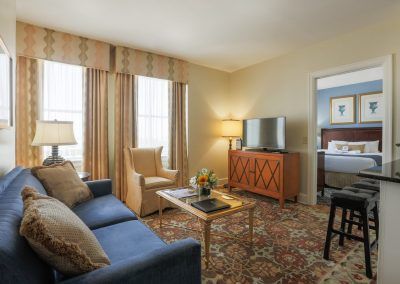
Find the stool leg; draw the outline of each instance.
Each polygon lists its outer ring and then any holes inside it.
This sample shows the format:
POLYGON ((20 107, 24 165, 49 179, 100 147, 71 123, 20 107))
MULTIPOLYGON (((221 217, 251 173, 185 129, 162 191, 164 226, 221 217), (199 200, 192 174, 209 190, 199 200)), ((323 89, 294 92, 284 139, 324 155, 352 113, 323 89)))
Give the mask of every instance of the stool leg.
POLYGON ((344 235, 343 233, 345 232, 345 228, 347 213, 347 209, 343 208, 342 211, 341 225, 340 229, 341 233, 339 239, 339 245, 342 246, 344 245, 344 235))
POLYGON ((374 221, 376 234, 376 240, 380 239, 379 238, 379 221, 378 206, 376 205, 373 210, 374 217, 374 221))
POLYGON ((335 205, 331 203, 330 213, 329 218, 327 232, 324 250, 324 259, 329 260, 329 254, 331 242, 333 225, 334 223, 335 214, 336 210, 336 206, 335 205))
MULTIPOLYGON (((347 232, 348 234, 352 234, 352 230, 353 224, 351 223, 349 223, 347 232)), ((350 215, 349 220, 352 221, 354 220, 354 211, 352 208, 350 211, 350 215)), ((347 239, 350 239, 350 237, 347 237, 347 239)))
POLYGON ((367 277, 371 279, 372 278, 371 259, 370 250, 369 231, 369 222, 368 213, 366 209, 363 209, 361 213, 362 221, 364 245, 365 263, 366 269, 366 273, 367 277))

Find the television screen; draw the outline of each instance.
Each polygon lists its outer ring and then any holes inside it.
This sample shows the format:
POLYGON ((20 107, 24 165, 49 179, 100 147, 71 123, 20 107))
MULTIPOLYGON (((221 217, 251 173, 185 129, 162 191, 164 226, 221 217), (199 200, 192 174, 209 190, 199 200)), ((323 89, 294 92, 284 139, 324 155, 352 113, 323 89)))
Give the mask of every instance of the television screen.
POLYGON ((285 137, 286 117, 276 117, 274 118, 263 118, 243 120, 243 146, 251 148, 262 148, 281 149, 285 149, 285 137))

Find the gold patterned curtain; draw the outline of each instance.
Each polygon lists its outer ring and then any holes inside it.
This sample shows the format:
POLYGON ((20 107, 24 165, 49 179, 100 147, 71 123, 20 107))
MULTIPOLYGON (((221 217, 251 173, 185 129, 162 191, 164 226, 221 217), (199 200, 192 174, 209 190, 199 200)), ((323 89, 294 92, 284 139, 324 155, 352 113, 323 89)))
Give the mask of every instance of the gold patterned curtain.
POLYGON ((36 124, 36 120, 40 118, 39 112, 40 90, 40 62, 36 59, 19 56, 17 60, 16 113, 16 164, 25 167, 31 167, 41 165, 42 161, 42 152, 40 147, 31 146, 35 134, 36 124))
POLYGON ((125 170, 124 157, 123 153, 125 148, 130 147, 134 147, 136 143, 135 141, 136 129, 136 117, 135 119, 136 108, 135 75, 116 73, 115 100, 115 174, 115 194, 120 200, 124 201, 126 200, 127 188, 125 177, 125 170))
POLYGON ((84 171, 90 172, 93 180, 108 178, 109 174, 108 168, 109 164, 108 156, 108 72, 103 70, 88 68, 86 70, 85 85, 85 118, 83 167, 84 171))
POLYGON ((172 82, 170 90, 170 105, 169 109, 170 117, 170 135, 169 152, 170 154, 169 159, 170 167, 180 171, 178 183, 179 186, 184 186, 188 185, 188 164, 187 145, 186 122, 186 107, 187 85, 179 82, 172 82))

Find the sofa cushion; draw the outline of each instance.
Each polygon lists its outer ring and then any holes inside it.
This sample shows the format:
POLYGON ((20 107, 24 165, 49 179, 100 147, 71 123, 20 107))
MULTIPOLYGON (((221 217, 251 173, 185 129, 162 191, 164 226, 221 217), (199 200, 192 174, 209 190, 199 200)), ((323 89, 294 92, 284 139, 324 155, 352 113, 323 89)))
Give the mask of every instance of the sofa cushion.
POLYGON ((136 220, 137 218, 133 212, 129 210, 126 206, 113 195, 109 194, 107 195, 101 196, 88 201, 81 204, 72 209, 89 228, 93 230, 102 227, 126 221, 132 220, 136 220))
POLYGON ((39 194, 34 188, 26 187, 22 192, 22 197, 24 204, 24 214, 20 228, 20 233, 27 239, 31 246, 41 258, 62 273, 66 275, 79 275, 109 265, 110 261, 93 234, 90 230, 66 205, 54 198, 44 195, 39 194))
POLYGON ((167 246, 167 244, 161 240, 158 236, 138 220, 134 221, 129 221, 97 229, 93 231, 94 234, 110 259, 112 264, 143 253, 148 253, 159 248, 167 246))
POLYGON ((56 198, 71 208, 80 203, 84 202, 93 198, 93 195, 87 185, 81 181, 73 165, 69 160, 61 164, 56 164, 49 166, 41 166, 32 168, 32 174, 39 179, 45 188, 49 196, 56 198))
POLYGON ((174 185, 174 181, 161 177, 146 177, 145 180, 145 188, 148 189, 165 187, 167 186, 174 185))

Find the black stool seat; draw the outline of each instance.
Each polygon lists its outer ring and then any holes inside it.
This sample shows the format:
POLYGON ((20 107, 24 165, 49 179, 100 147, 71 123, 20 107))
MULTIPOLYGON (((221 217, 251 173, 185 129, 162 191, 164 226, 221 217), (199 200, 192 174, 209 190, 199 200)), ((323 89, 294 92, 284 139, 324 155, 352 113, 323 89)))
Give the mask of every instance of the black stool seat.
POLYGON ((342 189, 343 190, 333 192, 331 195, 331 200, 336 203, 336 206, 343 207, 350 209, 366 208, 369 212, 375 205, 379 198, 379 194, 375 191, 347 186, 342 189))
POLYGON ((357 188, 366 189, 376 191, 380 191, 380 184, 378 181, 370 179, 363 179, 359 181, 352 184, 352 187, 357 188))
POLYGON ((364 243, 364 248, 366 268, 366 273, 367 277, 372 278, 372 273, 370 256, 371 250, 377 245, 379 228, 378 207, 379 192, 372 190, 348 186, 339 191, 336 191, 331 194, 331 205, 328 226, 324 252, 324 258, 328 260, 329 258, 330 245, 333 236, 339 235, 339 245, 344 246, 344 238, 356 240, 364 243), (340 229, 334 229, 334 222, 337 207, 342 208, 342 212, 340 229), (357 225, 359 229, 363 229, 361 237, 352 233, 352 225, 357 225), (376 238, 374 242, 370 243, 369 233, 369 229, 374 229, 376 232, 376 238), (374 221, 374 226, 370 226, 369 221, 374 221), (373 213, 373 217, 369 219, 369 212, 373 213), (350 211, 350 216, 348 220, 347 216, 348 211, 350 211), (354 217, 359 218, 358 222, 354 220, 354 217), (346 225, 348 226, 346 231, 346 225))

